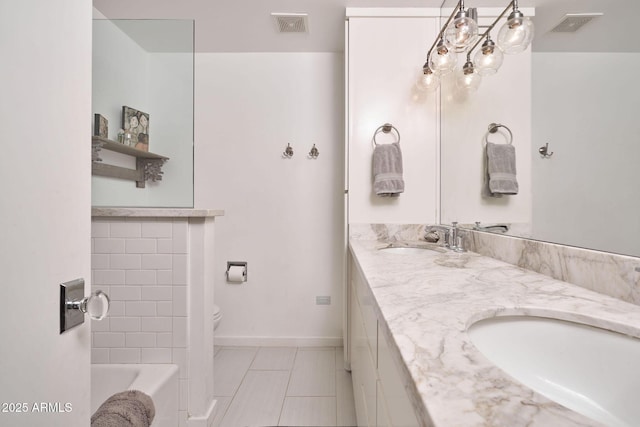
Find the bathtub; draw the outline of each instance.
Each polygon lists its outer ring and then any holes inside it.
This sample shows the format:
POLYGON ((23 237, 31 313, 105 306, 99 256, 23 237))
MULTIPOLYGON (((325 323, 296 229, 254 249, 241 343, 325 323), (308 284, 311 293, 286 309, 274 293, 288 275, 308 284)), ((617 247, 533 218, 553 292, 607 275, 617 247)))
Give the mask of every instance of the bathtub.
POLYGON ((178 369, 177 365, 167 364, 91 364, 91 413, 93 414, 106 399, 117 392, 128 390, 139 390, 149 395, 153 400, 156 412, 152 427, 175 427, 179 425, 178 416, 179 400, 178 369))

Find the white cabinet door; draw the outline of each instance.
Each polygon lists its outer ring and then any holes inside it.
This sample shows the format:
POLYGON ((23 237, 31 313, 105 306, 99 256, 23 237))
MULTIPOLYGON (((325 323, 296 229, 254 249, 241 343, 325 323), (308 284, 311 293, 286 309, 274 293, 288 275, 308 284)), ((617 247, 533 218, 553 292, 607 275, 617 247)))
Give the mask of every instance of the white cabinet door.
POLYGON ((381 387, 384 391, 385 408, 388 413, 388 418, 394 427, 415 427, 419 426, 416 416, 403 382, 399 371, 400 367, 393 361, 387 341, 382 331, 379 331, 378 346, 378 374, 380 379, 381 387))
MULTIPOLYGON (((347 119, 348 157, 349 223, 436 223, 438 180, 438 156, 439 114, 436 96, 421 98, 414 97, 413 89, 425 60, 428 41, 433 39, 438 30, 437 25, 438 19, 434 17, 349 17, 348 40, 348 115, 347 119), (396 198, 385 198, 374 195, 372 191, 372 140, 375 130, 387 122, 392 124, 401 135, 400 146, 402 150, 405 191, 396 198)), ((395 142, 396 137, 391 138, 391 134, 377 134, 377 141, 381 143, 395 142)))

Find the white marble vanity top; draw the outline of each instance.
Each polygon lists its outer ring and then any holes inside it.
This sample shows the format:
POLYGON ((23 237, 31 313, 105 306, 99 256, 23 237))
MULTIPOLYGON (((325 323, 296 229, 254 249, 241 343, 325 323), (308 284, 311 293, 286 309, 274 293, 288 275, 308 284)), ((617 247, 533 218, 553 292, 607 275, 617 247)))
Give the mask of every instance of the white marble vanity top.
POLYGON ((575 321, 640 337, 640 307, 635 305, 490 258, 473 253, 437 252, 427 250, 417 254, 391 254, 377 249, 385 245, 379 241, 350 238, 350 247, 356 263, 364 274, 375 299, 374 307, 381 321, 380 325, 401 368, 403 380, 412 394, 418 416, 423 425, 440 427, 465 426, 515 427, 520 426, 595 426, 600 424, 545 398, 510 377, 490 362, 475 348, 466 332, 468 326, 477 320, 498 315, 527 314, 575 321))
POLYGON ((139 217, 152 218, 177 218, 186 217, 191 218, 224 216, 224 210, 203 209, 181 208, 120 208, 98 207, 92 207, 92 217, 139 217))

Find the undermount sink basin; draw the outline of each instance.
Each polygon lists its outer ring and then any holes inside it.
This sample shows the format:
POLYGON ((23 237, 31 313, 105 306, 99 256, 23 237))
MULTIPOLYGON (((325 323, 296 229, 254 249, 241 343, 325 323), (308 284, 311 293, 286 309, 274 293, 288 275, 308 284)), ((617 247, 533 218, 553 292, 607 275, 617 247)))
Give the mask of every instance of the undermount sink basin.
POLYGON ((473 343, 491 362, 522 383, 550 399, 570 409, 610 426, 638 426, 640 422, 640 406, 637 399, 640 394, 640 339, 598 328, 561 320, 529 316, 506 316, 486 319, 476 322, 469 327, 468 333, 473 343))
POLYGON ((385 253, 398 254, 404 254, 402 255, 411 254, 422 254, 426 251, 430 251, 443 252, 444 250, 437 246, 414 246, 394 245, 396 244, 385 247, 379 248, 380 251, 384 251, 385 253))
POLYGON ((398 254, 415 254, 424 253, 425 250, 428 250, 428 248, 406 247, 389 247, 385 248, 379 249, 387 253, 398 254))

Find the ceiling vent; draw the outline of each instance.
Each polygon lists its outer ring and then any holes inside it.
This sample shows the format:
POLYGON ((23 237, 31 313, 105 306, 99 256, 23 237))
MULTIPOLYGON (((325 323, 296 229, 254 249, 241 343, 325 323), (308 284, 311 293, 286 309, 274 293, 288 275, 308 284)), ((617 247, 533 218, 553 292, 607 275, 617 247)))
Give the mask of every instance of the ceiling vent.
POLYGON ((271 14, 276 26, 276 30, 280 33, 309 33, 308 14, 304 13, 273 13, 271 14))
POLYGON ((566 14, 558 25, 555 26, 550 32, 558 32, 567 33, 574 32, 595 18, 599 17, 603 15, 602 13, 582 13, 578 14, 566 14))

